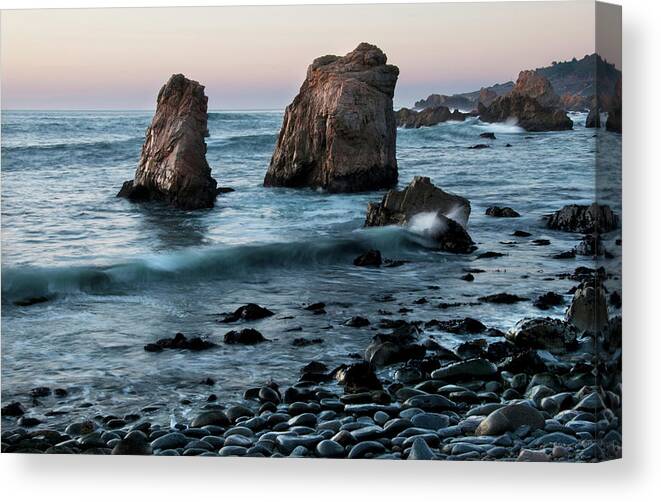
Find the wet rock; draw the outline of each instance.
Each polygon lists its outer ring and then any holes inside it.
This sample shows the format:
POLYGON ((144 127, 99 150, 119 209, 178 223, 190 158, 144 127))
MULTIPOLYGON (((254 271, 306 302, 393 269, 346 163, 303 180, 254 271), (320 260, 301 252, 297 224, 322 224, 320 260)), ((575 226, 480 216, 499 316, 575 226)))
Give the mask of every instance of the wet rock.
POLYGON ((368 251, 354 259, 353 263, 355 266, 368 267, 380 267, 382 263, 382 259, 380 251, 372 249, 368 251))
POLYGON ((547 462, 551 460, 551 457, 543 450, 538 450, 522 449, 517 457, 517 461, 522 462, 547 462))
POLYGON ((386 366, 400 362, 404 362, 410 359, 419 359, 424 357, 426 351, 425 347, 417 343, 415 335, 417 330, 408 326, 394 330, 392 334, 380 334, 375 336, 365 351, 365 359, 373 366, 379 367, 386 366))
POLYGON ((595 128, 599 129, 601 127, 600 112, 598 106, 591 107, 586 120, 585 127, 588 128, 595 128))
POLYGON ((292 342, 292 346, 297 347, 305 347, 313 345, 316 345, 324 343, 324 340, 320 338, 306 338, 300 337, 302 338, 295 338, 292 342))
POLYGON ((516 353, 502 361, 499 365, 499 369, 502 371, 508 371, 511 373, 525 373, 530 375, 543 372, 547 370, 546 364, 539 355, 536 350, 529 350, 531 349, 516 353))
POLYGON ((422 410, 432 412, 455 411, 457 407, 456 403, 449 399, 441 395, 435 394, 423 394, 410 397, 404 403, 404 407, 409 408, 419 408, 422 410))
POLYGON ((565 301, 563 296, 553 292, 547 292, 537 298, 534 303, 534 306, 542 310, 547 310, 555 306, 564 305, 565 301))
POLYGON ((485 132, 478 135, 482 138, 495 140, 496 138, 495 133, 491 132, 485 132))
POLYGON ((475 278, 473 274, 469 273, 466 274, 460 277, 460 279, 469 282, 473 282, 475 278))
POLYGON ((135 174, 134 180, 125 182, 117 197, 127 197, 133 201, 160 200, 182 209, 197 209, 213 207, 217 192, 217 183, 211 176, 211 170, 206 160, 206 146, 204 138, 208 135, 207 124, 207 98, 204 93, 204 86, 177 73, 171 77, 158 94, 156 111, 151 124, 147 130, 139 164, 135 174))
POLYGON ((483 302, 501 304, 513 304, 522 301, 526 301, 529 299, 521 296, 515 295, 507 293, 498 293, 477 298, 483 302))
POLYGON ((164 450, 182 448, 190 442, 190 438, 179 432, 172 432, 164 435, 152 441, 151 446, 152 450, 164 450))
POLYGON ((520 230, 517 230, 512 233, 512 236, 519 237, 530 237, 532 234, 528 232, 520 230))
POLYGON ((14 301, 14 305, 24 307, 47 302, 51 300, 51 297, 43 296, 38 296, 34 297, 29 297, 14 301))
POLYGON ((365 362, 348 365, 342 365, 333 372, 334 377, 344 388, 347 393, 355 393, 372 390, 382 390, 382 385, 369 364, 365 362))
POLYGON ((531 241, 533 245, 540 246, 547 246, 551 244, 550 240, 546 239, 536 239, 532 241, 531 241))
POLYGON ((459 334, 465 333, 474 334, 481 333, 486 330, 486 326, 479 321, 469 317, 462 319, 456 319, 444 321, 440 321, 435 319, 428 321, 425 325, 426 328, 436 328, 447 332, 459 334))
POLYGON ((397 67, 386 64, 387 57, 378 47, 362 42, 356 49, 345 56, 324 56, 316 59, 308 68, 306 77, 298 94, 286 109, 282 127, 264 182, 264 186, 320 187, 333 192, 352 192, 388 188, 396 183, 398 174, 395 151, 396 124, 392 100, 399 71, 397 67))
POLYGON ((605 127, 609 131, 618 133, 622 133, 622 93, 621 88, 622 82, 621 77, 617 80, 609 109, 605 127))
POLYGON ((506 256, 506 254, 498 252, 486 251, 488 252, 484 252, 477 255, 476 259, 485 259, 496 258, 506 256))
POLYGON ((510 330, 506 334, 506 338, 519 348, 530 349, 542 349, 553 352, 563 353, 568 349, 575 347, 577 333, 576 329, 570 324, 561 320, 544 317, 546 318, 525 319, 521 320, 510 330))
POLYGON ((478 144, 468 147, 470 149, 477 149, 475 150, 481 149, 485 149, 490 148, 490 145, 484 144, 478 144))
POLYGON ((492 412, 483 420, 480 423, 475 431, 475 435, 482 435, 491 436, 500 435, 510 431, 514 431, 523 426, 528 426, 532 430, 540 429, 544 428, 545 423, 544 416, 536 409, 526 404, 509 404, 492 412))
POLYGON ((602 240, 599 234, 591 234, 589 235, 585 235, 576 247, 575 250, 576 255, 585 256, 595 257, 604 255, 606 251, 605 250, 602 243, 602 240))
POLYGON ((547 220, 547 228, 568 232, 574 232, 586 234, 601 233, 609 232, 615 229, 619 226, 619 217, 606 205, 601 205, 594 203, 590 205, 580 205, 574 204, 565 206, 561 209, 550 215, 547 220))
POLYGON ((366 318, 359 316, 355 316, 345 322, 344 325, 346 326, 358 328, 363 327, 369 326, 370 325, 370 321, 366 318))
POLYGON ((353 446, 348 455, 348 459, 366 458, 367 456, 371 457, 378 454, 384 453, 386 450, 385 446, 381 443, 376 441, 364 441, 353 446))
POLYGON ((275 314, 271 311, 254 303, 250 303, 236 309, 233 313, 227 315, 219 322, 230 323, 238 321, 250 321, 257 320, 272 316, 275 314))
POLYGON ((27 412, 20 402, 12 402, 2 407, 1 412, 2 417, 18 417, 23 415, 27 412))
POLYGON ((339 458, 344 457, 345 451, 343 446, 335 441, 328 439, 330 440, 324 440, 318 443, 316 448, 316 452, 319 457, 326 458, 339 458))
POLYGON ((423 235, 435 241, 440 249, 450 252, 463 254, 472 252, 475 248, 472 240, 465 229, 470 215, 470 202, 462 197, 448 193, 433 185, 429 178, 416 176, 410 184, 402 191, 391 190, 385 195, 380 203, 368 203, 365 227, 390 225, 411 226, 416 227, 420 225, 424 226, 423 235))
POLYGON ((440 380, 451 381, 465 379, 473 379, 480 378, 485 379, 496 374, 498 370, 494 364, 484 359, 478 358, 451 364, 438 369, 431 373, 432 378, 440 380))
POLYGON ((567 320, 577 328, 582 331, 594 333, 602 331, 608 325, 608 310, 605 291, 602 286, 594 281, 589 281, 581 284, 574 294, 571 304, 567 311, 566 316, 567 320))
POLYGON ((159 339, 156 343, 145 345, 144 350, 150 352, 159 352, 165 349, 189 350, 196 351, 207 350, 216 347, 216 344, 200 337, 187 338, 183 333, 178 333, 172 338, 159 339))
POLYGON ((213 426, 228 427, 230 424, 230 420, 224 412, 220 410, 207 410, 209 411, 204 411, 197 415, 191 423, 191 427, 195 428, 199 428, 209 426, 213 426))
POLYGON ((252 345, 268 341, 259 331, 251 328, 247 328, 239 331, 233 330, 225 334, 224 339, 224 344, 233 344, 252 345))
POLYGON ((435 455, 426 442, 421 438, 416 438, 414 441, 407 458, 409 460, 431 460, 435 458, 435 455))
POLYGON ((131 431, 113 447, 111 454, 114 455, 152 455, 152 448, 145 434, 139 431, 131 431))
POLYGON ((522 216, 518 212, 509 207, 492 206, 492 207, 487 208, 486 213, 487 216, 509 218, 522 216))

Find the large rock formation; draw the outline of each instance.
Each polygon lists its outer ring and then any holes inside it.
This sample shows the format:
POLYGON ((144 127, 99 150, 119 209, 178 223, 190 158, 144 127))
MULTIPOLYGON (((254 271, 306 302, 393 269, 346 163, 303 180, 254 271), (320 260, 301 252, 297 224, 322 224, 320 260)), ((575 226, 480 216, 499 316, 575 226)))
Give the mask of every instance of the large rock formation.
POLYGON ((477 104, 480 120, 487 122, 502 122, 514 118, 520 126, 528 131, 541 131, 564 130, 572 129, 573 123, 562 108, 560 100, 553 90, 549 80, 533 71, 522 71, 511 93, 494 99, 488 106, 481 103, 477 104))
POLYGON ((397 127, 412 128, 417 128, 425 126, 431 126, 451 120, 456 121, 464 121, 466 115, 458 110, 451 112, 448 107, 440 105, 426 108, 421 111, 417 111, 406 108, 402 108, 396 112, 396 119, 397 127))
POLYGON ((612 97, 606 123, 606 129, 613 132, 622 133, 622 110, 621 77, 616 83, 613 97, 612 97))
POLYGON ((204 86, 179 74, 174 74, 161 89, 158 95, 156 112, 151 124, 147 130, 138 167, 136 171, 134 180, 125 182, 117 197, 126 197, 134 201, 160 200, 182 209, 196 209, 213 207, 217 192, 217 183, 211 176, 211 170, 206 160, 207 113, 207 98, 204 93, 204 86))
POLYGON ((581 284, 575 292, 571 304, 567 310, 566 315, 567 321, 580 330, 595 333, 602 331, 608 324, 608 310, 605 291, 602 285, 597 281, 589 281, 581 284))
POLYGON ((433 185, 428 177, 416 177, 403 191, 391 190, 385 195, 380 203, 368 203, 365 227, 395 225, 407 226, 416 232, 437 242, 440 249, 455 253, 470 253, 475 250, 474 243, 465 229, 471 210, 470 202, 466 199, 457 195, 448 193, 433 185))
POLYGON ((386 64, 387 57, 378 47, 362 42, 356 49, 345 56, 325 56, 318 58, 309 66, 306 78, 293 102, 286 109, 282 128, 264 182, 264 186, 320 187, 333 192, 352 192, 386 188, 395 185, 398 175, 395 151, 396 127, 392 101, 399 71, 396 66, 386 64))

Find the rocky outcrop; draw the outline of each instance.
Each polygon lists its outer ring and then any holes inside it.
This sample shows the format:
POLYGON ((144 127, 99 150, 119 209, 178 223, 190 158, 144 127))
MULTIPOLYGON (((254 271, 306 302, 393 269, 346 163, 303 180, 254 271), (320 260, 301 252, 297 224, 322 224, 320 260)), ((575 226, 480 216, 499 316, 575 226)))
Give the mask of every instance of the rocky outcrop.
POLYGON ((342 57, 329 55, 318 58, 308 67, 306 78, 293 102, 286 108, 283 124, 264 182, 264 186, 309 187, 323 188, 332 192, 352 192, 388 188, 396 183, 398 174, 395 151, 396 127, 392 101, 399 71, 396 66, 386 64, 387 57, 378 47, 362 42, 355 50, 342 57))
POLYGON ((136 201, 159 200, 182 209, 196 209, 213 207, 217 192, 217 182, 211 176, 211 170, 206 160, 207 112, 207 98, 204 93, 204 86, 177 73, 171 77, 158 94, 156 111, 151 124, 147 130, 138 167, 133 180, 125 182, 117 196, 136 201))
POLYGON ((478 105, 482 105, 488 107, 500 96, 496 92, 488 88, 483 88, 479 90, 478 105))
POLYGON ((553 352, 563 353, 574 346, 576 342, 576 331, 572 325, 561 320, 547 317, 543 318, 525 319, 520 321, 510 330, 506 334, 506 338, 516 346, 522 349, 541 349, 553 352))
POLYGON ((396 118, 397 127, 412 128, 419 128, 423 126, 431 126, 448 121, 464 121, 467 115, 457 110, 451 113, 448 107, 444 106, 427 107, 421 111, 417 111, 406 108, 399 109, 395 114, 396 118))
POLYGON ((613 132, 622 133, 622 93, 621 87, 622 83, 621 78, 616 82, 614 94, 611 100, 610 106, 606 123, 606 129, 613 132))
POLYGON ((471 210, 470 201, 460 196, 448 193, 433 185, 428 177, 416 177, 403 191, 391 190, 385 195, 380 203, 368 203, 365 227, 377 226, 396 225, 406 226, 423 235, 436 241, 440 249, 455 253, 471 253, 475 248, 473 241, 465 230, 471 210))
POLYGON ((597 129, 601 127, 601 122, 600 118, 599 107, 593 106, 590 110, 587 117, 585 125, 586 128, 597 128, 597 129))
POLYGON ((473 101, 467 97, 462 95, 452 95, 452 96, 436 94, 431 94, 425 99, 418 101, 414 104, 414 108, 419 110, 431 107, 443 106, 449 108, 468 110, 472 109, 474 105, 473 101))
POLYGON ((496 98, 488 105, 478 104, 479 119, 485 122, 502 122, 515 118, 519 126, 529 131, 547 131, 572 129, 573 123, 562 108, 560 100, 553 90, 548 79, 532 71, 522 71, 512 91, 507 95, 496 98))
POLYGON ((588 234, 609 232, 617 228, 619 224, 619 217, 607 206, 594 203, 590 205, 578 205, 574 204, 565 206, 561 209, 550 215, 547 220, 547 228, 569 232, 574 232, 588 234))
POLYGON ((608 310, 605 291, 602 286, 595 281, 589 281, 581 284, 574 294, 571 305, 567 310, 566 316, 568 321, 580 330, 595 333, 602 331, 608 324, 608 310))

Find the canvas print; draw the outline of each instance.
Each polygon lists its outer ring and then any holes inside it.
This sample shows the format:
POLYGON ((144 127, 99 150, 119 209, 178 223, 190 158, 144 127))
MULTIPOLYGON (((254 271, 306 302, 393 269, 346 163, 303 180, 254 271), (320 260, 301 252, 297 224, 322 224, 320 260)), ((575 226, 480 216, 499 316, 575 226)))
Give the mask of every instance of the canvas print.
POLYGON ((355 459, 592 462, 619 458, 622 452, 622 342, 621 219, 622 64, 620 7, 587 1, 539 2, 2 11, 2 453, 355 459))

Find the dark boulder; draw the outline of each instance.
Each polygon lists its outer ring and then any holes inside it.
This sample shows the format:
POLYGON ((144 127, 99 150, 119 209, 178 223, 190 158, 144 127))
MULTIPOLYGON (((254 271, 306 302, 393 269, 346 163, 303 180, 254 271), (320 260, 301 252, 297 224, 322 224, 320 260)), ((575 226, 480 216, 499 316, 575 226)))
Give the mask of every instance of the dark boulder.
POLYGON ((181 333, 177 333, 173 338, 167 338, 158 340, 157 342, 145 345, 144 350, 148 352, 159 352, 165 349, 174 349, 198 351, 210 349, 217 346, 216 344, 200 337, 193 337, 189 339, 181 333))
POLYGON ((547 310, 554 306, 558 306, 565 303, 564 297, 554 292, 547 292, 538 297, 534 302, 534 306, 542 310, 547 310))
POLYGON ((575 292, 572 302, 567 311, 566 316, 568 321, 581 331, 585 331, 593 333, 599 332, 607 326, 608 322, 608 310, 605 290, 601 284, 597 281, 586 281, 581 284, 575 292))
POLYGON ((259 331, 249 328, 238 331, 233 330, 225 334, 224 339, 224 344, 232 344, 253 345, 267 341, 259 331))
POLYGON ((548 217, 547 226, 550 229, 587 234, 609 232, 617 228, 619 224, 619 217, 606 205, 601 205, 594 203, 590 205, 581 205, 573 204, 565 206, 548 217))
POLYGON ((230 323, 238 321, 248 321, 257 320, 272 316, 275 314, 271 311, 254 303, 250 303, 236 309, 233 313, 227 315, 219 322, 230 323))
POLYGON ((432 184, 429 178, 416 176, 410 184, 402 191, 391 190, 385 195, 380 203, 368 203, 365 227, 377 226, 396 225, 404 226, 436 242, 439 248, 449 252, 458 253, 471 253, 475 248, 473 241, 465 230, 471 210, 470 203, 467 199, 444 191, 432 184))
POLYGON ((506 217, 504 218, 520 217, 520 214, 516 211, 509 207, 492 206, 487 209, 485 214, 488 216, 497 217, 506 217))
POLYGON ((361 362, 350 365, 342 365, 333 371, 333 375, 340 385, 344 386, 345 392, 352 393, 356 393, 374 390, 382 390, 382 385, 372 369, 369 363, 365 362, 361 362))
POLYGON ((372 249, 359 256, 354 259, 353 263, 355 266, 368 267, 380 267, 383 262, 381 254, 379 250, 372 249))
POLYGON ((500 293, 479 297, 478 299, 483 302, 501 304, 511 304, 516 303, 522 301, 526 301, 529 299, 527 298, 516 295, 502 292, 504 293, 500 293))
POLYGON ((574 348, 576 343, 577 331, 574 326, 562 320, 547 317, 543 318, 525 319, 520 321, 511 329, 506 334, 506 338, 519 348, 526 349, 539 349, 548 350, 552 352, 564 353, 566 350, 574 348))

